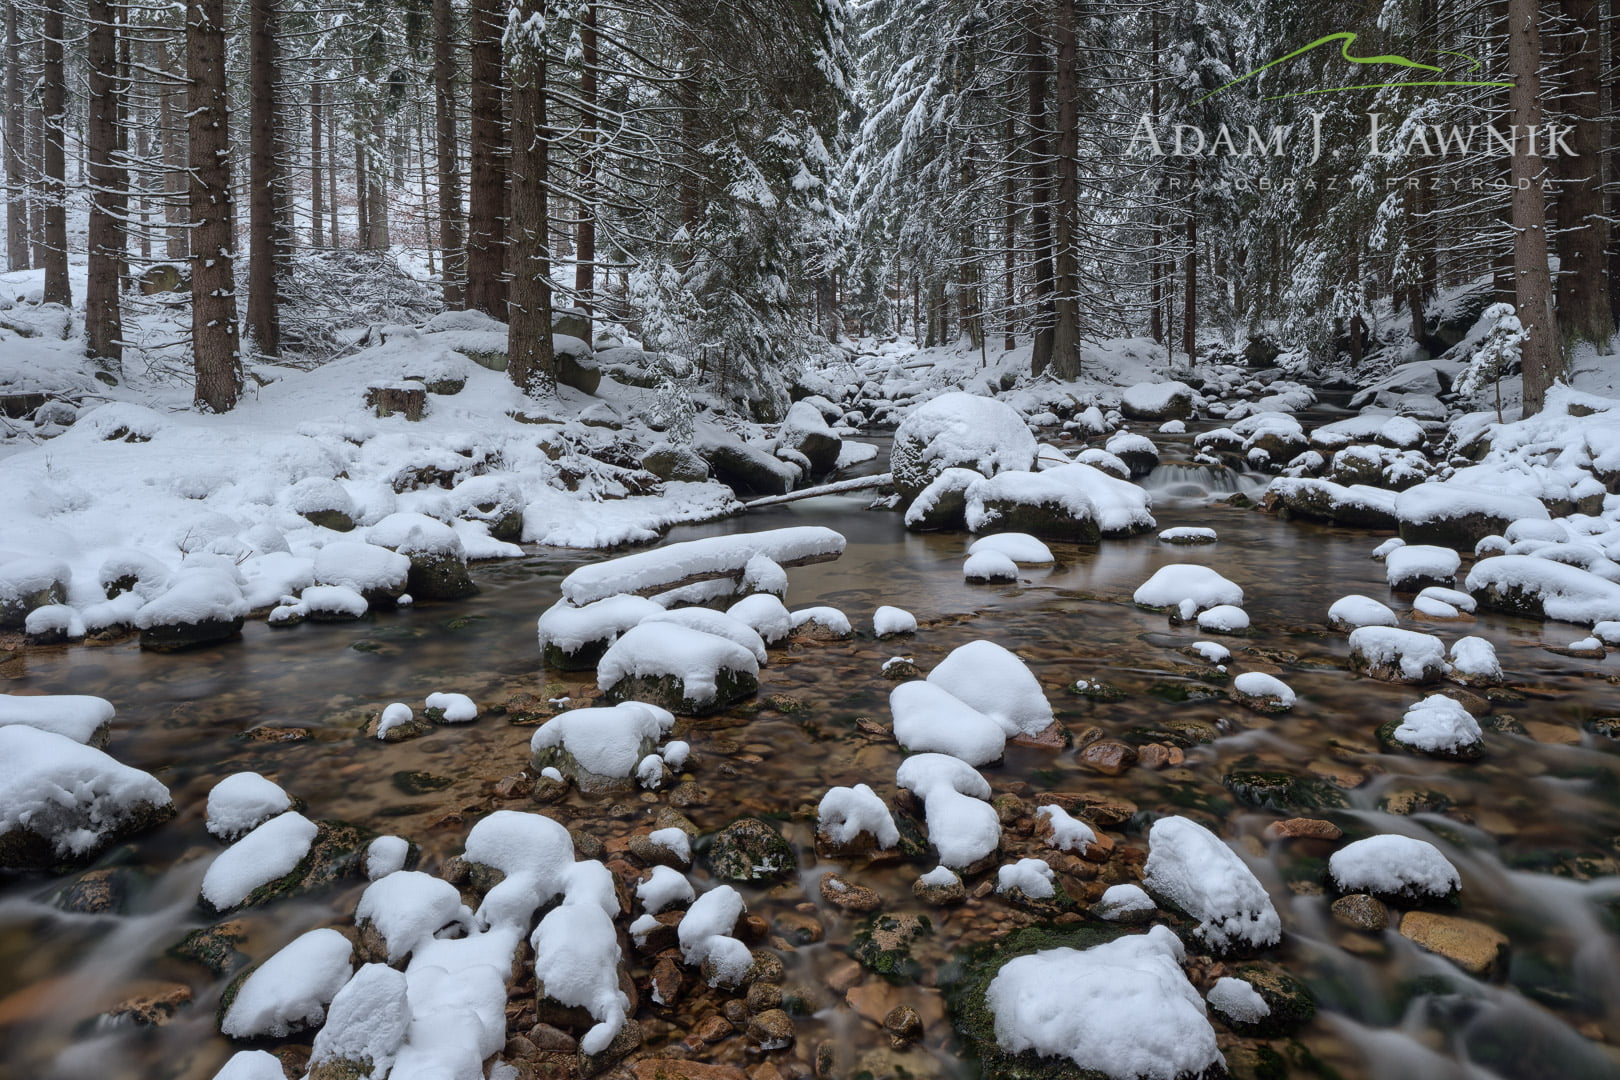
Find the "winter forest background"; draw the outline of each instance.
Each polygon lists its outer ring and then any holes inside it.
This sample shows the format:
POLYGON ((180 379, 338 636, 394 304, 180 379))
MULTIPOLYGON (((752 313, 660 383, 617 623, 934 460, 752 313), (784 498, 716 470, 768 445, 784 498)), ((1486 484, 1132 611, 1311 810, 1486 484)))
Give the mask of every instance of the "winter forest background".
POLYGON ((631 4, 426 0, 203 0, 183 5, 81 0, 17 0, 5 9, 6 258, 11 269, 44 267, 44 301, 84 303, 86 353, 104 363, 195 365, 198 402, 223 412, 258 363, 317 365, 353 344, 342 329, 469 307, 510 323, 512 380, 541 393, 557 364, 539 311, 564 306, 632 328, 648 346, 691 359, 703 382, 768 419, 781 415, 792 373, 843 335, 914 333, 921 345, 967 338, 976 350, 1033 341, 1032 373, 1078 374, 1081 342, 1145 334, 1192 359, 1249 348, 1358 360, 1392 335, 1439 353, 1490 299, 1556 308, 1556 320, 1527 318, 1532 367, 1551 373, 1576 344, 1606 344, 1620 306, 1620 190, 1615 65, 1620 19, 1600 0, 1335 4, 1131 2, 845 3, 838 0, 631 4), (1500 85, 1292 95, 1343 83, 1349 66, 1332 43, 1224 93, 1210 93, 1312 40, 1352 30, 1355 54, 1469 55, 1500 85), (1567 124, 1570 153, 1542 160, 1486 152, 1437 154, 1424 126, 1567 124), (1140 139, 1145 121, 1169 143, 1176 124, 1234 133, 1233 152, 1150 154, 1140 139), (1488 281, 1468 312, 1447 311, 1437 297, 1488 281), (1367 113, 1389 125, 1380 153, 1366 147, 1367 113), (1535 176, 1537 198, 1510 198, 1518 176, 1535 176), (1284 126, 1294 137, 1256 146, 1245 139, 1284 126), (83 264, 83 296, 72 296, 70 265, 83 264), (1313 161, 1313 124, 1327 150, 1313 161))

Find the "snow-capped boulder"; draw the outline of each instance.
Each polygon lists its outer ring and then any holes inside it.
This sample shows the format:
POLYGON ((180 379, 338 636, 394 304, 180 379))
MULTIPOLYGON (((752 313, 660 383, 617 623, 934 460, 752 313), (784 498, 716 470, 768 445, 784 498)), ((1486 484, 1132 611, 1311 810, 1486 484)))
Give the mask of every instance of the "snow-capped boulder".
POLYGON ((1244 597, 1242 588, 1208 567, 1196 564, 1176 563, 1160 567, 1133 595, 1133 602, 1149 609, 1180 611, 1185 618, 1190 618, 1199 611, 1222 605, 1241 607, 1244 597))
POLYGON ((53 559, 0 555, 0 630, 23 630, 27 614, 40 606, 64 603, 67 598, 71 572, 66 564, 53 559))
POLYGON ((64 736, 75 742, 103 749, 108 741, 110 725, 116 713, 112 704, 103 698, 85 695, 22 695, 0 694, 0 727, 22 725, 64 736))
POLYGON ((1397 626, 1398 618, 1393 610, 1381 602, 1360 594, 1352 594, 1335 601, 1330 607, 1328 613, 1328 624, 1336 630, 1349 631, 1364 626, 1397 626))
POLYGON ((1412 752, 1456 760, 1475 760, 1483 754, 1483 736, 1477 721, 1459 702, 1440 694, 1427 696, 1409 708, 1401 720, 1387 722, 1379 727, 1378 734, 1382 741, 1412 752))
POLYGON ((766 665, 768 658, 765 643, 760 634, 747 624, 724 613, 701 607, 685 607, 657 612, 646 617, 639 625, 670 623, 723 638, 741 646, 753 654, 758 665, 766 665))
POLYGON ((845 857, 873 851, 892 849, 898 845, 900 837, 889 808, 866 784, 857 784, 852 787, 832 787, 819 801, 816 837, 832 856, 845 857))
POLYGON ((678 939, 684 963, 699 967, 710 986, 734 987, 744 980, 754 960, 747 946, 732 935, 747 909, 742 898, 731 885, 721 885, 703 894, 689 907, 678 928, 678 939))
POLYGON ((1497 685, 1506 680, 1493 645, 1488 640, 1475 636, 1468 636, 1457 640, 1450 648, 1447 674, 1451 680, 1466 686, 1486 686, 1497 685))
POLYGON ((1329 873, 1336 888, 1345 893, 1367 893, 1394 901, 1417 902, 1446 899, 1461 888, 1460 876, 1453 865, 1433 844, 1413 838, 1391 834, 1370 837, 1349 844, 1335 852, 1329 859, 1329 873))
POLYGON ((1145 436, 1120 429, 1111 435, 1105 443, 1104 450, 1125 465, 1133 478, 1145 476, 1159 464, 1160 456, 1156 445, 1145 436))
POLYGON ((904 519, 906 527, 913 531, 929 531, 965 528, 967 492, 973 484, 986 478, 982 474, 970 468, 948 468, 940 471, 907 506, 904 519))
POLYGON ((401 964, 442 931, 458 928, 465 930, 472 926, 472 913, 462 902, 458 890, 447 881, 419 871, 399 870, 374 880, 362 894, 355 911, 355 919, 359 932, 362 959, 389 964, 401 964))
POLYGON ((833 471, 837 467, 842 441, 828 425, 821 411, 807 401, 800 400, 790 407, 780 427, 777 438, 777 448, 795 451, 809 460, 809 476, 822 476, 833 471))
POLYGON ((874 634, 880 640, 897 636, 913 634, 918 630, 918 624, 915 616, 901 608, 885 605, 876 608, 873 619, 874 634))
POLYGON ((1194 405, 1194 390, 1179 380, 1137 384, 1127 388, 1121 393, 1120 410, 1127 418, 1149 420, 1183 420, 1192 416, 1194 405))
POLYGON ((1010 583, 1018 581, 1018 565, 1002 552, 990 550, 970 554, 964 561, 962 569, 964 578, 967 582, 986 583, 1010 583))
POLYGON ((598 685, 611 702, 644 701, 685 715, 702 715, 722 709, 753 694, 758 688, 759 665, 754 653, 735 642, 673 623, 644 623, 627 631, 609 648, 598 665, 598 685))
POLYGON ((1267 892, 1243 862, 1216 834, 1186 818, 1175 816, 1158 819, 1149 831, 1149 856, 1144 867, 1143 887, 1163 906, 1182 911, 1198 923, 1193 932, 1217 954, 1263 948, 1276 944, 1281 938, 1281 922, 1267 892))
POLYGON ((1250 626, 1250 618, 1242 608, 1233 605, 1225 604, 1205 609, 1197 614, 1196 623, 1200 630, 1211 633, 1230 634, 1243 634, 1250 626))
POLYGON ((314 557, 314 574, 317 584, 328 586, 343 586, 358 592, 370 606, 391 608, 406 591, 411 564, 407 557, 385 547, 357 541, 341 541, 322 547, 314 557))
POLYGON ((331 1000, 324 1025, 315 1037, 309 1063, 311 1077, 384 1075, 390 1071, 410 1028, 411 1014, 406 975, 383 964, 363 965, 331 1000))
POLYGON ((1158 907, 1151 897, 1138 885, 1126 883, 1111 886, 1105 890, 1102 896, 1091 908, 1092 914, 1106 921, 1130 925, 1150 921, 1157 913, 1158 907))
POLYGON ((779 597, 766 593, 756 593, 738 600, 726 609, 726 614, 753 629, 769 647, 785 639, 793 630, 792 614, 779 597))
POLYGON ((1430 544, 1471 551, 1478 541, 1489 535, 1503 533, 1510 524, 1522 518, 1549 518, 1548 510, 1535 498, 1506 491, 1475 488, 1453 483, 1418 484, 1400 493, 1394 504, 1401 537, 1410 544, 1430 544))
POLYGON ((621 950, 611 915, 592 903, 570 899, 545 915, 529 940, 534 952, 537 1007, 541 1021, 585 1030, 580 1039, 580 1050, 587 1058, 604 1054, 625 1025, 631 1001, 620 987, 621 950))
POLYGON ((317 929, 301 935, 253 970, 222 999, 221 1031, 230 1038, 243 1039, 267 1037, 282 1038, 297 1030, 322 1023, 327 1007, 351 977, 352 946, 342 934, 332 929, 317 929))
POLYGON ((1449 548, 1415 543, 1409 543, 1388 553, 1386 557, 1386 576, 1390 589, 1401 592, 1416 592, 1430 586, 1451 586, 1462 561, 1457 552, 1449 548))
POLYGON ((960 392, 942 394, 911 411, 895 431, 890 465, 896 489, 907 502, 915 498, 945 469, 956 467, 969 468, 988 478, 1004 471, 1026 471, 1033 468, 1037 450, 1036 439, 1016 410, 999 400, 960 392))
POLYGON ((1466 589, 1484 609, 1590 625, 1599 621, 1620 620, 1620 585, 1589 571, 1535 556, 1511 554, 1480 560, 1470 571, 1465 580, 1466 589))
POLYGON ((240 577, 225 559, 205 560, 190 556, 175 574, 162 593, 142 606, 134 616, 134 624, 140 631, 141 649, 164 652, 180 650, 234 639, 239 636, 249 606, 243 594, 240 577))
POLYGON ((292 800, 280 786, 255 772, 238 772, 224 778, 211 789, 207 801, 206 826, 209 833, 223 840, 233 841, 251 831, 264 822, 292 807, 292 800))
POLYGON ((589 670, 596 667, 609 647, 625 632, 649 617, 663 613, 663 607, 649 598, 628 594, 606 597, 578 608, 561 599, 539 617, 537 628, 544 666, 555 671, 589 670))
POLYGON ((793 632, 819 641, 836 641, 847 640, 853 636, 853 627, 846 614, 837 608, 821 605, 796 610, 790 613, 793 632))
POLYGON ((913 681, 898 685, 890 694, 890 707, 893 714, 895 736, 901 747, 909 752, 947 754, 973 766, 980 766, 1000 760, 1004 753, 1007 734, 997 721, 958 699, 933 682, 913 681))
POLYGON ((174 813, 168 789, 148 773, 123 765, 102 751, 80 743, 66 735, 23 724, 0 725, 0 843, 0 868, 28 868, 86 861, 117 840, 158 824, 174 813))
POLYGON ((1282 681, 1274 676, 1260 672, 1243 672, 1232 681, 1234 698, 1240 703, 1259 712, 1278 713, 1290 710, 1296 702, 1295 692, 1282 681))
POLYGON ((1396 493, 1382 489, 1360 485, 1348 487, 1320 479, 1300 478, 1278 478, 1268 486, 1262 504, 1265 508, 1277 510, 1285 516, 1295 516, 1358 528, 1379 529, 1394 529, 1397 525, 1395 510, 1396 493))
POLYGON ((262 888, 292 875, 310 852, 319 827, 301 814, 288 812, 270 818, 250 831, 215 858, 204 875, 199 895, 206 911, 221 912, 259 900, 254 894, 262 888))
POLYGON ((558 714, 539 727, 531 738, 531 760, 536 773, 553 766, 588 794, 631 790, 635 785, 638 766, 656 747, 675 722, 672 714, 667 710, 632 699, 611 707, 576 709, 558 714))
POLYGON ((1017 655, 994 642, 976 641, 960 646, 945 657, 928 675, 927 682, 948 692, 954 697, 995 720, 1009 738, 1038 735, 1053 723, 1053 710, 1035 676, 1017 655))
POLYGON ((998 815, 988 801, 992 792, 987 781, 970 766, 955 757, 934 753, 922 753, 906 758, 895 773, 897 786, 911 792, 923 802, 930 844, 937 850, 941 865, 969 873, 987 864, 1000 847, 1001 830, 998 815))
POLYGON ((367 542, 404 555, 411 562, 406 587, 414 599, 460 599, 479 591, 467 573, 465 548, 454 528, 423 514, 400 512, 389 515, 367 530, 367 542))
POLYGON ((968 555, 974 555, 986 550, 999 552, 1019 564, 1047 564, 1055 561, 1051 550, 1039 539, 1026 533, 1006 532, 982 536, 977 539, 969 546, 968 555))
POLYGON ((1352 631, 1349 638, 1351 668, 1359 673, 1382 681, 1418 684, 1437 680, 1445 674, 1445 648, 1440 639, 1431 635, 1386 626, 1365 626, 1352 631))

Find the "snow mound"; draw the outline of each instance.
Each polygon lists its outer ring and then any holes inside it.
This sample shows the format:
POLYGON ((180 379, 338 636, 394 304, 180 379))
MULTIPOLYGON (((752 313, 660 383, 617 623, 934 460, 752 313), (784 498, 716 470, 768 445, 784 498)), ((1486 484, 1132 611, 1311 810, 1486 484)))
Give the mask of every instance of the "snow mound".
POLYGON ((1232 659, 1232 653, 1228 648, 1218 643, 1209 641, 1194 641, 1188 648, 1192 650, 1200 657, 1209 663, 1217 665, 1224 665, 1232 659))
POLYGON ((814 606, 791 611, 791 621, 793 629, 797 631, 808 624, 814 624, 827 634, 840 639, 852 636, 854 628, 846 615, 838 609, 828 606, 814 606))
POLYGON ((1262 672, 1244 672, 1233 679, 1233 688, 1240 697, 1254 699, 1271 709, 1289 709, 1296 703, 1296 693, 1280 679, 1262 672))
POLYGON ((818 806, 817 833, 835 844, 847 846, 863 834, 871 835, 879 849, 894 848, 899 842, 899 831, 887 806, 867 784, 857 784, 852 787, 832 787, 822 798, 818 806))
POLYGON ((403 869, 410 856, 410 843, 399 836, 385 835, 376 838, 368 845, 365 863, 365 872, 368 880, 374 881, 403 869))
POLYGON ((1329 625, 1340 630, 1352 630, 1365 626, 1396 626, 1399 620, 1395 612, 1386 605, 1372 598, 1353 593, 1336 601, 1330 607, 1328 613, 1329 625))
POLYGON ((764 639, 751 626, 726 614, 706 608, 685 607, 649 615, 639 625, 670 623, 729 640, 751 652, 760 666, 766 664, 768 659, 764 639))
POLYGON ((301 935, 268 959, 242 983, 221 1022, 221 1031, 232 1038, 285 1037, 296 1029, 321 1023, 327 1006, 350 979, 352 949, 348 940, 335 929, 317 929, 301 935))
POLYGON ((150 774, 124 765, 102 752, 65 736, 18 723, 0 729, 0 838, 15 839, 14 833, 32 834, 49 844, 57 859, 86 857, 151 816, 167 811, 171 804, 169 790, 150 774))
POLYGON ((1135 604, 1152 608, 1177 609, 1187 600, 1199 610, 1225 605, 1241 607, 1244 597, 1243 589, 1207 566, 1177 563, 1161 567, 1132 595, 1135 604))
POLYGON ((1106 921, 1126 921, 1156 913, 1157 905, 1143 889, 1135 884, 1124 883, 1108 887, 1093 908, 1092 913, 1106 921))
POLYGON ((331 1000, 325 1023, 315 1038, 309 1061, 312 1071, 327 1063, 348 1062, 364 1067, 369 1064, 372 1076, 387 1076, 409 1031, 411 1016, 406 975, 380 963, 364 964, 331 1000))
POLYGON ((1199 544, 1212 543, 1218 541, 1218 534, 1213 528, 1184 526, 1162 530, 1158 535, 1158 539, 1163 542, 1175 544, 1199 544))
POLYGON ((721 885, 700 896, 690 907, 680 922, 677 934, 684 961, 690 965, 708 965, 711 985, 735 986, 745 978, 752 963, 752 956, 747 946, 731 935, 746 908, 741 896, 730 885, 721 885))
POLYGON ((992 641, 974 641, 953 650, 929 674, 926 681, 950 693, 953 697, 990 717, 1000 724, 1007 737, 1038 734, 1053 723, 1052 708, 1034 675, 1017 655, 992 641))
POLYGON ((649 878, 636 886, 636 897, 648 914, 655 914, 671 908, 684 907, 696 897, 691 884, 683 874, 668 866, 656 865, 651 868, 649 878))
POLYGON ((1004 1052, 1067 1058, 1081 1069, 1093 1070, 1115 1080, 1170 1080, 1217 1069, 1223 1061, 1201 997, 1181 969, 1185 950, 1169 928, 1156 926, 1143 935, 1129 936, 1084 950, 1065 948, 1045 950, 1006 962, 986 990, 998 1044, 1004 1052))
POLYGON ((831 529, 814 526, 802 526, 762 532, 709 537, 665 546, 578 568, 565 577, 561 585, 562 597, 577 607, 620 593, 643 593, 668 588, 693 575, 741 575, 754 557, 762 554, 781 565, 816 558, 836 558, 845 548, 845 538, 831 529))
POLYGON ((1082 855, 1097 839, 1095 832, 1086 822, 1073 817, 1059 806, 1049 804, 1038 807, 1035 812, 1037 834, 1047 831, 1046 844, 1059 851, 1071 851, 1082 855))
POLYGON ((969 556, 985 551, 999 552, 1017 564, 1041 564, 1054 562, 1054 557, 1047 545, 1037 538, 1028 534, 1011 532, 987 535, 976 539, 968 549, 969 556))
POLYGON ((213 622, 230 622, 246 616, 249 607, 236 576, 220 567, 205 564, 181 567, 173 576, 164 592, 141 607, 135 614, 134 623, 138 629, 147 629, 213 622))
POLYGON ((738 600, 726 610, 726 614, 754 630, 768 646, 775 644, 789 635, 793 628, 792 616, 779 597, 766 593, 757 593, 738 600))
POLYGON ((1241 1023, 1256 1024, 1270 1015, 1271 1008, 1250 983, 1235 977, 1223 976, 1211 987, 1206 999, 1210 1007, 1224 1018, 1241 1023))
POLYGON ((924 803, 929 840, 938 853, 941 865, 955 869, 966 868, 992 855, 999 847, 1001 830, 997 813, 989 804, 990 786, 978 772, 957 758, 935 753, 921 753, 908 758, 899 765, 896 775, 897 785, 916 794, 924 803))
POLYGON ((674 716, 663 708, 640 702, 625 702, 609 707, 594 707, 566 711, 551 718, 535 731, 530 743, 531 753, 558 747, 571 755, 584 769, 601 776, 623 778, 632 776, 641 760, 673 725, 674 716))
POLYGON ((880 638, 895 635, 915 633, 918 627, 917 619, 911 613, 900 608, 885 605, 876 609, 873 620, 874 634, 880 638))
POLYGON ((1189 819, 1175 816, 1158 819, 1149 831, 1150 852, 1145 866, 1143 884, 1156 898, 1198 920, 1194 933, 1219 953, 1242 948, 1262 948, 1276 944, 1281 938, 1281 922, 1265 890, 1240 858, 1218 836, 1189 819))
POLYGON ((662 606, 649 598, 627 594, 620 594, 602 598, 580 607, 574 607, 562 599, 540 615, 537 624, 539 644, 543 649, 549 646, 572 654, 589 644, 600 643, 610 645, 623 633, 649 617, 664 612, 662 606))
POLYGON ((970 531, 980 532, 1007 518, 1029 512, 1054 517, 1060 522, 1094 522, 1102 537, 1130 536, 1154 528, 1156 523, 1150 511, 1152 497, 1137 484, 1110 475, 1088 464, 1075 463, 1038 472, 1007 472, 975 482, 968 487, 965 520, 970 531))
POLYGON ((210 865, 202 881, 200 896, 215 910, 224 911, 239 905, 256 889, 291 873, 308 854, 318 831, 316 824, 297 812, 286 812, 264 822, 219 855, 210 865))
POLYGON ((534 969, 541 997, 567 1007, 583 1007, 597 1023, 580 1039, 580 1050, 589 1056, 602 1053, 623 1028, 631 1002, 619 987, 621 952, 612 918, 598 906, 590 903, 574 903, 571 898, 543 918, 529 940, 534 951, 534 969))
POLYGON ((1540 616, 1551 620, 1589 624, 1620 619, 1620 585, 1587 570, 1534 556, 1510 554, 1479 560, 1467 575, 1465 586, 1481 606, 1489 609, 1540 616))
POLYGON ((1446 696, 1437 694, 1428 696, 1408 709, 1399 725, 1392 730, 1391 737, 1399 744, 1426 753, 1449 755, 1470 754, 1478 751, 1482 741, 1482 732, 1476 720, 1461 704, 1446 696))
POLYGON ((418 555, 447 557, 464 561, 466 553, 460 537, 452 527, 425 514, 406 512, 396 512, 387 516, 367 530, 367 541, 371 544, 392 550, 404 556, 418 555))
POLYGON ((1334 853, 1329 860, 1329 871, 1336 888, 1345 893, 1366 892, 1411 900, 1443 899, 1461 887, 1460 877, 1454 866, 1433 844, 1417 839, 1393 834, 1369 837, 1349 844, 1334 853))
POLYGON ((1351 632, 1349 642, 1352 666, 1374 677, 1391 681, 1417 683, 1439 678, 1445 671, 1445 646, 1436 636, 1385 626, 1363 626, 1351 632))
POLYGON ((234 839, 252 830, 268 819, 291 808, 291 799, 281 787, 256 772, 239 772, 224 778, 212 788, 207 799, 206 826, 210 834, 227 840, 234 839))
POLYGON ((1198 613, 1196 621, 1198 627, 1208 632, 1236 634, 1247 630, 1250 625, 1250 618, 1242 608, 1227 604, 1223 604, 1208 608, 1198 613))
POLYGON ((1453 580, 1460 566, 1460 557, 1456 551, 1449 548, 1419 544, 1407 544, 1390 552, 1386 559, 1386 577, 1391 589, 1409 590, 1432 584, 1445 583, 1453 580))
POLYGON ((83 745, 97 740, 98 733, 105 734, 105 729, 116 713, 111 703, 102 698, 84 695, 22 695, 0 694, 0 727, 21 725, 63 736, 83 745))
POLYGON ((931 681, 913 681, 900 684, 891 692, 890 702, 896 739, 906 751, 948 754, 974 767, 1001 760, 1004 754, 1007 733, 998 721, 957 698, 941 686, 931 681))
POLYGON ((1043 899, 1052 897, 1056 894, 1055 875, 1051 867, 1039 859, 1023 858, 1016 863, 999 867, 997 875, 996 892, 1004 894, 1016 889, 1031 899, 1043 899))
POLYGON ((448 882, 422 872, 401 870, 386 875, 371 883, 363 893, 355 911, 356 922, 369 922, 383 940, 388 963, 396 963, 421 948, 440 931, 453 926, 464 928, 471 926, 472 912, 462 904, 458 890, 448 882))
POLYGON ((1031 470, 1037 453, 1036 439, 1018 412, 1008 405, 995 399, 954 391, 939 396, 912 410, 895 430, 890 469, 903 496, 913 499, 946 468, 961 467, 971 469, 987 477, 1006 471, 1031 470))
POLYGON ((341 541, 326 545, 316 552, 314 560, 314 574, 316 582, 323 585, 345 586, 364 594, 383 592, 397 595, 405 589, 411 561, 404 555, 375 544, 352 541, 341 541))
POLYGON ((470 722, 476 719, 478 715, 477 707, 471 698, 463 694, 451 692, 436 692, 428 695, 424 703, 426 709, 439 710, 442 723, 456 724, 470 722))
POLYGON ((1016 582, 1019 569, 1015 561, 1000 551, 986 550, 970 554, 963 562, 963 574, 966 581, 970 582, 993 583, 1016 582))
POLYGON ((701 706, 713 702, 718 694, 718 680, 723 672, 741 673, 757 679, 759 664, 754 653, 733 641, 676 624, 647 622, 630 629, 609 648, 598 665, 598 688, 606 692, 624 679, 673 677, 681 681, 685 700, 701 706))

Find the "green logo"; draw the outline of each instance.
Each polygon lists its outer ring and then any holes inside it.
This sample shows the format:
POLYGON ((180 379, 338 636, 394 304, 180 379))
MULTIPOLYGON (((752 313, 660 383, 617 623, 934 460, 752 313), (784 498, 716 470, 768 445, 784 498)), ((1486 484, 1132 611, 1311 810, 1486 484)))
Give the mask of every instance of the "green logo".
MULTIPOLYGON (((1444 78, 1447 73, 1443 67, 1422 63, 1401 55, 1355 56, 1349 50, 1359 36, 1353 32, 1339 32, 1324 36, 1300 48, 1255 69, 1197 99, 1194 104, 1200 103, 1271 68, 1284 63, 1331 42, 1340 42, 1340 56, 1350 63, 1360 65, 1390 65, 1418 72, 1428 73, 1437 77, 1366 83, 1297 91, 1269 96, 1263 100, 1280 100, 1294 97, 1336 92, 1391 87, 1470 87, 1512 88, 1513 82, 1470 79, 1444 78)), ((1469 65, 1457 74, 1467 74, 1481 68, 1481 61, 1460 51, 1436 51, 1437 56, 1459 57, 1469 65)))

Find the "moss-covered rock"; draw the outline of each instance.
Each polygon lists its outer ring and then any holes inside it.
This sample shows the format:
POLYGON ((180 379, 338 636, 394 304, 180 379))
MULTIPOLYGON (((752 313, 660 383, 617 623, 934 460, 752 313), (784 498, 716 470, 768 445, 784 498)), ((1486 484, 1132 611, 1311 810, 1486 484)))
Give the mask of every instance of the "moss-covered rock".
POLYGON ((215 975, 222 975, 242 965, 249 958, 235 947, 248 939, 247 928, 240 920, 231 920, 192 930, 168 950, 168 954, 178 959, 200 964, 215 975))
POLYGON ((684 680, 675 675, 653 676, 625 676, 606 689, 607 701, 615 704, 626 701, 636 701, 657 705, 679 715, 700 716, 712 714, 749 697, 758 691, 758 677, 750 671, 721 668, 716 675, 714 697, 706 702, 688 698, 684 680))
POLYGON ((797 861, 792 849, 778 831, 765 822, 756 818, 742 818, 732 823, 715 835, 709 842, 706 859, 713 874, 722 881, 757 882, 775 881, 792 873, 797 869, 797 861))
POLYGON ((921 972, 921 966, 913 954, 914 942, 932 932, 932 924, 926 916, 910 914, 877 914, 862 923, 852 936, 849 952, 861 965, 892 982, 913 982, 921 972))
POLYGON ((414 552, 409 554, 411 565, 407 580, 407 590, 414 599, 459 599, 478 593, 478 587, 470 578, 465 562, 453 555, 433 553, 414 552))
POLYGON ((1297 776, 1286 772, 1261 770, 1236 770, 1223 777, 1223 784, 1242 803, 1251 807, 1287 812, 1296 812, 1346 808, 1349 802, 1341 790, 1329 782, 1314 778, 1297 776))
POLYGON ((1314 1017, 1316 1010, 1314 997, 1303 983, 1276 964, 1256 962, 1239 966, 1232 975, 1248 984, 1261 996, 1270 1010, 1267 1016, 1257 1021, 1245 1022, 1221 1015, 1223 1022, 1236 1033, 1249 1036, 1272 1037, 1291 1033, 1306 1024, 1314 1017))

